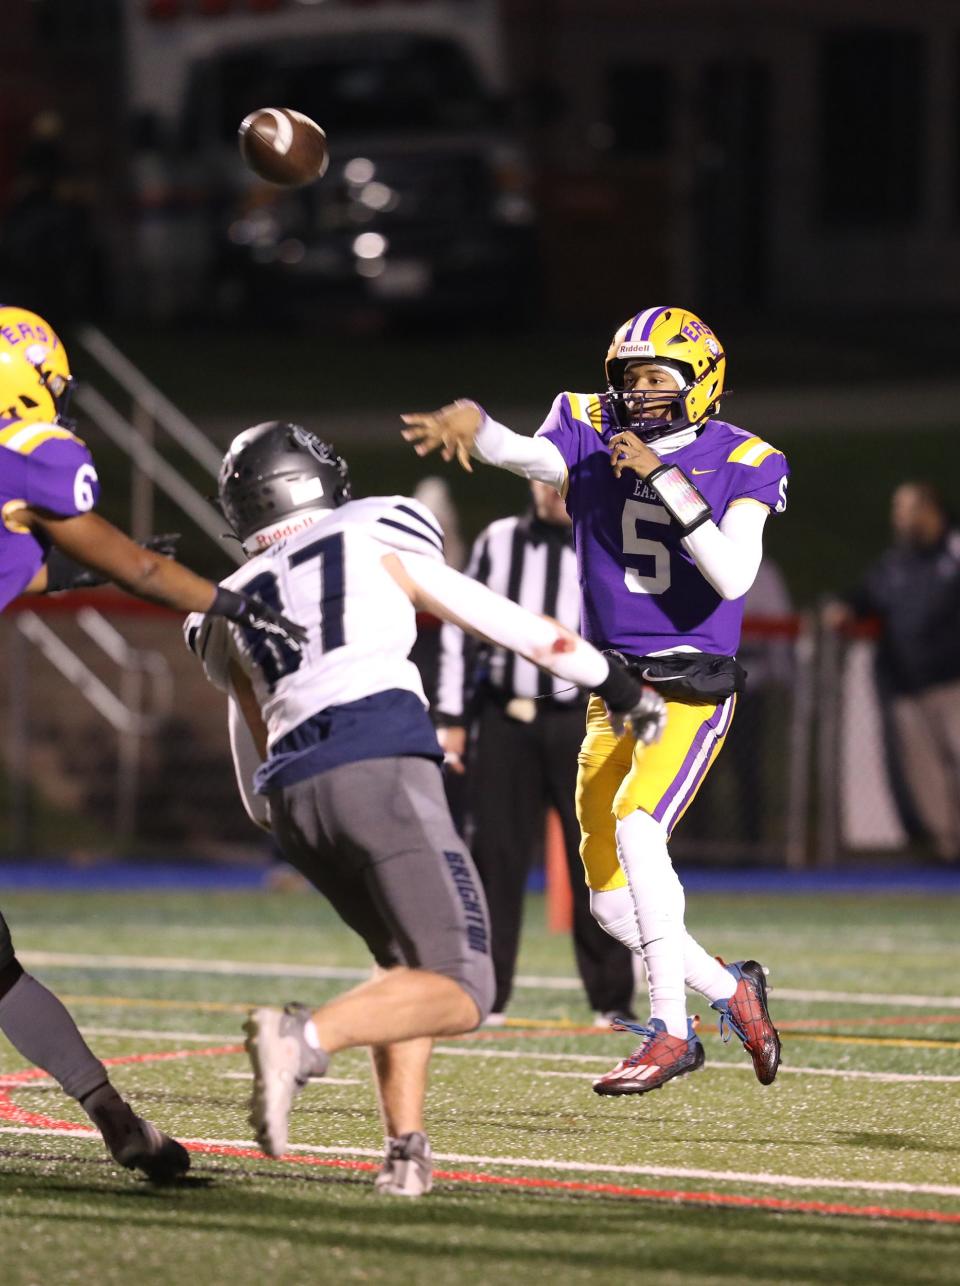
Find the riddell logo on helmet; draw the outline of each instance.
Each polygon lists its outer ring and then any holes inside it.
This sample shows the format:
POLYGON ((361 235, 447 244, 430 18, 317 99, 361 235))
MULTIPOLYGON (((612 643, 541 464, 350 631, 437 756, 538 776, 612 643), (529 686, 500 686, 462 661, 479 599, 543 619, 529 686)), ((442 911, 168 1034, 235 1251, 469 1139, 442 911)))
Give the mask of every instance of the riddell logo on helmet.
POLYGON ((619 344, 616 356, 621 359, 631 357, 635 358, 652 357, 656 356, 654 344, 650 341, 632 341, 619 344))
POLYGON ((308 528, 316 522, 318 516, 314 514, 308 514, 296 519, 255 533, 251 540, 259 549, 265 549, 280 540, 288 537, 308 528))

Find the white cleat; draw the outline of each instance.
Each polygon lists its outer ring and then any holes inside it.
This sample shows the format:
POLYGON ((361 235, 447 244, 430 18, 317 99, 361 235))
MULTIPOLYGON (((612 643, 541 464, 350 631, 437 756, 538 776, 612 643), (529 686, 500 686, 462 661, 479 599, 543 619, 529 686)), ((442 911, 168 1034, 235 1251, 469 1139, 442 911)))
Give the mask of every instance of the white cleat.
POLYGON ((312 1075, 323 1075, 322 1056, 307 1045, 302 1030, 311 1013, 305 1006, 289 1005, 284 1010, 265 1007, 251 1010, 243 1029, 247 1033, 245 1047, 251 1061, 254 1075, 250 1120, 261 1148, 269 1156, 279 1158, 287 1152, 289 1118, 294 1100, 312 1075))
POLYGON ((411 1132, 388 1140, 387 1150, 384 1162, 374 1181, 375 1191, 381 1194, 408 1197, 418 1197, 430 1193, 432 1186, 432 1157, 429 1142, 423 1132, 411 1132))

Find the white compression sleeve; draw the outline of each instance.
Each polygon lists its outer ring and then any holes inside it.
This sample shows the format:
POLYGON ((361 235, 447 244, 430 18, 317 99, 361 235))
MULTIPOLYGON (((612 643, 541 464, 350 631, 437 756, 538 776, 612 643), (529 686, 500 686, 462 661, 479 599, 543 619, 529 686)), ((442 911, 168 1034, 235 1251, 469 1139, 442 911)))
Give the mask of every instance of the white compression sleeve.
POLYGON ((237 784, 245 810, 253 822, 264 829, 270 830, 269 802, 265 797, 255 793, 253 787, 253 777, 261 762, 248 727, 237 701, 231 692, 228 704, 228 730, 237 784))
POLYGON ((752 586, 762 558, 762 536, 764 524, 769 513, 767 506, 753 501, 733 504, 722 516, 719 526, 711 521, 704 522, 682 541, 683 545, 692 556, 703 576, 725 600, 741 598, 752 586))
POLYGON ((685 897, 668 852, 665 832, 660 824, 645 812, 637 810, 616 822, 617 855, 633 900, 650 993, 651 1016, 663 1021, 669 1034, 682 1039, 687 1035, 685 984, 685 897))
MULTIPOLYGON (((633 896, 628 885, 613 889, 589 891, 591 914, 602 928, 636 955, 642 957, 640 931, 633 896)), ((703 948, 689 933, 685 932, 683 942, 684 975, 687 987, 705 996, 710 1002, 729 998, 736 989, 736 980, 731 973, 703 948)))
POLYGON ((484 463, 502 468, 526 478, 544 482, 563 492, 567 483, 567 466, 558 448, 546 437, 530 437, 514 432, 502 424, 485 415, 471 451, 472 456, 484 463))
POLYGON ((617 940, 635 954, 642 955, 639 925, 637 919, 636 908, 629 887, 622 886, 618 888, 606 890, 589 889, 590 909, 593 917, 604 931, 617 940))
POLYGON ((590 691, 602 684, 610 673, 608 661, 592 646, 557 623, 535 614, 449 567, 417 554, 399 552, 391 556, 399 558, 408 575, 426 598, 422 605, 442 619, 453 622, 472 633, 518 653, 560 678, 590 691))

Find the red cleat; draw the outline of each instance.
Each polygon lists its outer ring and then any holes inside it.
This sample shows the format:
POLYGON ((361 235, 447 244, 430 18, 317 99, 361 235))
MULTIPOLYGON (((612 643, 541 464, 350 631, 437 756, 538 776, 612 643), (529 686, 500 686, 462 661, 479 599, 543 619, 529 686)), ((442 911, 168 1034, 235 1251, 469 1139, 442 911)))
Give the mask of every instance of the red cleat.
POLYGON ((772 1084, 781 1061, 781 1047, 779 1035, 772 1022, 767 1006, 767 991, 764 970, 758 962, 750 960, 728 964, 719 960, 738 982, 732 998, 713 1002, 711 1007, 720 1013, 720 1035, 725 1040, 729 1040, 731 1031, 736 1034, 751 1057, 757 1079, 763 1085, 772 1084))
POLYGON ((704 1065, 705 1057, 703 1047, 696 1035, 699 1018, 688 1019, 688 1037, 684 1038, 671 1037, 661 1019, 651 1019, 647 1027, 621 1022, 613 1023, 615 1029, 630 1030, 644 1036, 645 1040, 634 1052, 620 1062, 608 1073, 594 1081, 593 1090, 600 1095, 611 1096, 645 1093, 658 1088, 671 1079, 697 1070, 704 1065))

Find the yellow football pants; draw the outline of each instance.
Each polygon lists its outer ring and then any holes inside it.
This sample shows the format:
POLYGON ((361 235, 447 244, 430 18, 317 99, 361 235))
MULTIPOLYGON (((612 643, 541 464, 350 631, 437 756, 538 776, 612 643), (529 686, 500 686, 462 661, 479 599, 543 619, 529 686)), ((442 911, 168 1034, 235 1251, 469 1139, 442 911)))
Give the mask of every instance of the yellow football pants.
POLYGON ((649 746, 640 746, 629 733, 618 739, 612 732, 601 698, 590 697, 585 736, 579 753, 576 803, 581 832, 580 851, 588 886, 600 892, 621 887, 627 882, 616 855, 615 822, 640 808, 664 825, 668 836, 689 806, 721 749, 732 720, 736 700, 733 696, 715 706, 668 702, 666 726, 661 740, 649 746))

